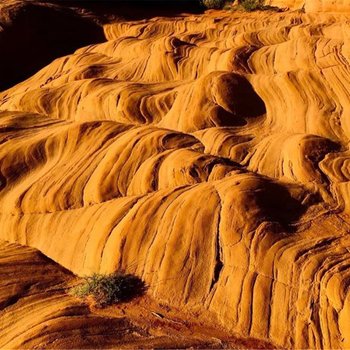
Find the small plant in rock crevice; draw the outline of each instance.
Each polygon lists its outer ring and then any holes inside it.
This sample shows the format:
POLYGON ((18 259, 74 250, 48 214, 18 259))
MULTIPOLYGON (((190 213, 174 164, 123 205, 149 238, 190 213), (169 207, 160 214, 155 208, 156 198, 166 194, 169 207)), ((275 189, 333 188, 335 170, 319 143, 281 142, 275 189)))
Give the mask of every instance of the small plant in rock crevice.
POLYGON ((264 5, 264 1, 262 0, 243 0, 239 1, 239 7, 246 11, 250 12, 255 11, 261 9, 264 5))
POLYGON ((282 10, 279 8, 274 6, 266 5, 265 4, 265 0, 239 0, 237 6, 245 11, 249 12, 258 11, 258 10, 262 11, 269 10, 276 11, 280 12, 282 10))
POLYGON ((227 2, 227 0, 200 0, 201 4, 208 9, 223 9, 225 5, 227 2))
POLYGON ((98 274, 96 273, 90 276, 83 277, 83 282, 80 284, 70 289, 69 294, 80 298, 84 298, 91 296, 99 307, 103 307, 122 302, 131 300, 135 297, 142 295, 146 290, 146 285, 141 279, 136 276, 129 274, 124 274, 116 272, 111 274, 98 274))
POLYGON ((278 12, 284 11, 286 10, 273 6, 265 5, 265 0, 236 0, 232 1, 226 0, 199 0, 202 6, 208 9, 222 9, 231 11, 238 10, 242 10, 248 12, 259 11, 263 11, 268 10, 278 12))

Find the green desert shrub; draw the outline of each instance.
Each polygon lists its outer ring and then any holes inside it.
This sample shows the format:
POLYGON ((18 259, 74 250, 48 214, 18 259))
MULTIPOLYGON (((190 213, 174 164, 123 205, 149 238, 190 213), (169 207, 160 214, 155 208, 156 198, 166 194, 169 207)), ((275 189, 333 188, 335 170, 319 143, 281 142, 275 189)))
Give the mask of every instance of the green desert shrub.
POLYGON ((286 10, 275 6, 265 5, 265 1, 263 0, 241 0, 237 6, 237 8, 240 8, 248 12, 256 11, 259 10, 264 11, 268 11, 266 10, 277 12, 282 12, 286 10))
POLYGON ((226 3, 228 1, 226 0, 201 0, 201 2, 206 8, 211 9, 222 9, 226 3))
POLYGON ((90 296, 93 298, 97 305, 102 307, 121 302, 130 300, 135 297, 143 294, 146 289, 145 283, 136 276, 129 274, 114 273, 105 275, 96 273, 92 275, 84 277, 82 283, 74 287, 70 290, 70 294, 80 298, 84 298, 90 296))
POLYGON ((244 0, 240 2, 240 6, 246 11, 250 12, 264 9, 264 1, 262 0, 244 0))

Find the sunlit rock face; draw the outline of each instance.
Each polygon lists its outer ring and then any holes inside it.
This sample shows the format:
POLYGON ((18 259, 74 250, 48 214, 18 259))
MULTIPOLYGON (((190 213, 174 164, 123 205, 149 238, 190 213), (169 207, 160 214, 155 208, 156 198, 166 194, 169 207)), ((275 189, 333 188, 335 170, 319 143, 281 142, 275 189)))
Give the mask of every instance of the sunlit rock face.
POLYGON ((338 1, 330 0, 319 0, 315 1, 314 0, 310 1, 306 1, 305 7, 307 11, 322 11, 327 12, 325 11, 334 12, 350 12, 350 1, 348 0, 342 0, 338 1))
POLYGON ((286 7, 292 9, 303 9, 307 12, 350 12, 350 0, 267 0, 265 3, 269 5, 285 8, 286 7))
MULTIPOLYGON (((0 94, 0 218, 2 239, 37 248, 56 262, 78 275, 122 269, 139 276, 148 284, 150 295, 159 301, 245 337, 267 340, 279 346, 299 348, 350 348, 350 221, 349 124, 350 102, 350 26, 347 14, 287 12, 262 12, 252 13, 212 11, 205 14, 155 18, 138 21, 121 21, 104 26, 105 42, 80 48, 70 55, 58 58, 27 80, 0 94)), ((316 7, 328 10, 329 5, 324 2, 316 7)))

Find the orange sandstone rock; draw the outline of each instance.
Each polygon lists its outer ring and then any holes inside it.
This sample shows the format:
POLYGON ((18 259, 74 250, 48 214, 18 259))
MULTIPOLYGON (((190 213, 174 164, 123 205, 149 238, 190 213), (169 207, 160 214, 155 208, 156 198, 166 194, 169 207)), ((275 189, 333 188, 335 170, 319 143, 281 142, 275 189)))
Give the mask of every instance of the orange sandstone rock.
POLYGON ((0 94, 0 218, 2 239, 37 248, 56 262, 78 275, 122 269, 139 276, 146 282, 154 299, 245 337, 252 337, 271 342, 281 347, 306 348, 346 348, 350 346, 349 316, 350 246, 348 148, 350 133, 349 114, 350 68, 348 18, 346 14, 288 12, 284 13, 262 12, 250 14, 213 11, 202 15, 155 18, 145 21, 124 21, 105 25, 106 42, 81 48, 70 55, 57 59, 27 80, 0 94))

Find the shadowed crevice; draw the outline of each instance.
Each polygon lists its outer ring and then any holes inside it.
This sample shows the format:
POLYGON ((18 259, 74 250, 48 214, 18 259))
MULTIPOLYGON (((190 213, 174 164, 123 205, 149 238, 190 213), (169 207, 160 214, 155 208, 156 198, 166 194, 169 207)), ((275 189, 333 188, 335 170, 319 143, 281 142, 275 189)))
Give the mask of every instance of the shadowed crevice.
POLYGON ((72 10, 68 9, 61 9, 55 6, 51 6, 31 3, 27 3, 11 11, 10 20, 6 20, 0 17, 0 25, 3 26, 3 30, 0 34, 0 90, 4 90, 26 79, 48 64, 53 60, 59 57, 72 53, 77 49, 84 46, 105 41, 103 28, 92 20, 80 16, 72 10))

